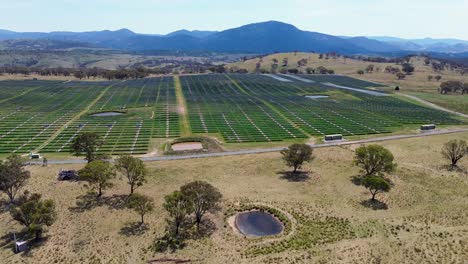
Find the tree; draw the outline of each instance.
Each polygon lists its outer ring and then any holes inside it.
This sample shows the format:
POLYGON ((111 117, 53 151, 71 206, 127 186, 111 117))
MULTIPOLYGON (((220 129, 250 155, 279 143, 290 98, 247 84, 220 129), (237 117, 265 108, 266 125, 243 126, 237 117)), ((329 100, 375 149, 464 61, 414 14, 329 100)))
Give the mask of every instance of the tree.
POLYGON ((405 79, 406 77, 407 76, 403 73, 400 72, 396 74, 396 76, 398 79, 399 80, 405 79))
POLYGON ((368 65, 366 68, 366 72, 368 73, 372 73, 374 70, 375 66, 372 64, 368 65))
POLYGON ((435 80, 439 82, 442 78, 442 76, 438 75, 433 78, 437 79, 435 80))
POLYGON ((190 199, 181 192, 180 191, 176 191, 171 194, 166 196, 165 199, 164 207, 173 219, 174 229, 174 235, 177 237, 179 234, 180 227, 184 221, 187 215, 191 214, 193 211, 193 204, 190 199))
POLYGON ((139 194, 133 194, 129 199, 127 205, 128 208, 132 209, 140 215, 141 219, 141 225, 145 224, 144 223, 144 216, 154 210, 154 203, 153 199, 147 196, 139 194))
POLYGON ((357 149, 355 153, 354 162, 357 166, 360 166, 365 173, 365 176, 371 176, 369 175, 378 176, 386 172, 392 172, 396 168, 396 164, 393 163, 394 157, 390 151, 379 145, 369 145, 367 146, 362 146, 357 149))
POLYGON ((195 181, 185 185, 181 187, 181 192, 187 197, 191 200, 196 218, 197 230, 198 230, 203 216, 207 211, 213 212, 219 209, 218 204, 222 196, 218 189, 206 182, 200 181, 195 181))
POLYGON ((456 168, 457 166, 458 161, 462 159, 467 152, 468 151, 468 147, 466 141, 462 140, 450 140, 449 142, 445 143, 442 149, 442 155, 451 162, 451 168, 456 168))
POLYGON ((39 240, 41 235, 44 230, 44 226, 51 226, 54 222, 56 218, 55 204, 53 200, 41 200, 41 195, 36 193, 32 194, 26 192, 21 196, 19 198, 17 207, 12 208, 10 211, 12 218, 27 228, 28 232, 35 235, 35 239, 39 240))
POLYGON ((428 81, 432 81, 434 77, 432 75, 428 75, 427 78, 428 81))
POLYGON ((74 155, 78 156, 82 154, 83 153, 85 154, 85 158, 88 162, 89 163, 96 159, 96 152, 98 147, 103 146, 104 142, 98 134, 90 132, 85 132, 76 137, 73 141, 71 148, 73 153, 74 151, 74 155))
POLYGON ((102 191, 109 188, 113 186, 113 184, 111 181, 116 175, 113 165, 108 162, 100 160, 94 160, 86 165, 85 168, 78 171, 78 176, 89 183, 89 187, 93 190, 98 190, 98 198, 102 196, 102 191))
POLYGON ((77 71, 75 71, 73 75, 75 76, 73 77, 80 79, 80 80, 85 77, 85 73, 83 71, 79 70, 77 71))
POLYGON ((462 91, 462 94, 464 94, 468 93, 468 83, 464 83, 462 91))
POLYGON ((30 172, 25 170, 25 166, 24 161, 18 154, 13 154, 8 156, 5 162, 0 161, 0 191, 4 192, 9 198, 11 203, 13 202, 18 192, 25 186, 27 182, 30 177, 30 172))
POLYGON ((363 70, 359 70, 358 69, 357 74, 362 75, 364 75, 364 71, 363 70))
POLYGON ((365 176, 362 181, 362 185, 369 190, 372 195, 371 201, 375 201, 375 196, 379 193, 386 192, 390 191, 391 187, 390 183, 388 181, 381 177, 373 176, 365 176))
POLYGON ((271 63, 271 73, 275 73, 273 74, 277 73, 278 68, 278 64, 277 63, 273 63, 272 65, 271 63))
POLYGON ((285 149, 280 152, 283 156, 283 159, 287 165, 287 166, 292 167, 294 168, 293 173, 294 173, 298 172, 296 171, 301 168, 304 162, 308 162, 313 160, 314 157, 312 156, 313 152, 313 150, 309 145, 305 144, 294 144, 285 149))
POLYGON ((297 62, 298 67, 300 67, 307 66, 308 62, 308 59, 304 58, 300 60, 297 62))
POLYGON ((403 65, 402 63, 402 71, 409 75, 410 74, 414 72, 415 68, 414 66, 408 63, 404 63, 403 65))
POLYGON ((425 65, 430 65, 431 61, 430 58, 425 58, 424 61, 425 65))
POLYGON ((317 72, 321 74, 326 74, 328 73, 328 69, 322 66, 320 66, 316 68, 316 72, 317 72))
POLYGON ((456 92, 459 90, 463 90, 463 83, 459 81, 445 81, 447 82, 442 82, 440 85, 440 90, 441 94, 446 94, 450 92, 456 92))
POLYGON ((399 73, 400 72, 400 68, 397 67, 387 66, 386 65, 385 72, 393 74, 399 73))
POLYGON ((118 158, 115 165, 120 172, 126 176, 128 184, 130 185, 130 195, 132 195, 137 187, 139 187, 146 183, 146 179, 147 171, 145 165, 142 160, 128 155, 125 155, 118 158))

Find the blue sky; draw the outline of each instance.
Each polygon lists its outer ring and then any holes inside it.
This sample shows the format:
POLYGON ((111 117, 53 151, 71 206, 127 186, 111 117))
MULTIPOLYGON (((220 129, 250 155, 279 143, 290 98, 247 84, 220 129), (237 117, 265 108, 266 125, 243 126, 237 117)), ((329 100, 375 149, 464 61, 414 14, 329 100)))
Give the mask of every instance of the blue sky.
POLYGON ((468 39, 468 0, 265 0, 153 0, 0 0, 0 28, 18 31, 83 31, 127 28, 140 33, 166 33, 180 29, 222 30, 250 23, 271 20, 281 21, 293 24, 301 29, 337 35, 361 36, 359 35, 382 35, 412 38, 430 37, 439 38, 455 38, 468 39))

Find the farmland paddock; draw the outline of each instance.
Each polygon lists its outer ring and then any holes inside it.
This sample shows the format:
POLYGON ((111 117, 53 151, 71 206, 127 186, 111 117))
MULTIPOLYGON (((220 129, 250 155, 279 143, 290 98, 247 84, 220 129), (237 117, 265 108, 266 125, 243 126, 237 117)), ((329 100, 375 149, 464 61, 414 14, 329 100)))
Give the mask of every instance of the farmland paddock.
POLYGON ((31 152, 69 155, 71 141, 82 132, 95 132, 103 137, 105 144, 98 149, 99 153, 112 155, 129 154, 139 155, 151 152, 156 139, 171 139, 196 136, 212 136, 227 144, 266 144, 278 142, 304 142, 310 138, 336 134, 351 137, 397 132, 408 127, 416 128, 425 124, 434 124, 440 126, 462 125, 466 123, 455 115, 392 95, 371 90, 376 84, 339 75, 290 76, 284 75, 211 74, 203 75, 149 78, 118 82, 110 81, 88 82, 72 81, 68 82, 52 81, 4 81, 0 82, 0 142, 0 154, 16 153, 23 154, 31 152), (309 95, 328 96, 319 100, 310 100, 309 95))

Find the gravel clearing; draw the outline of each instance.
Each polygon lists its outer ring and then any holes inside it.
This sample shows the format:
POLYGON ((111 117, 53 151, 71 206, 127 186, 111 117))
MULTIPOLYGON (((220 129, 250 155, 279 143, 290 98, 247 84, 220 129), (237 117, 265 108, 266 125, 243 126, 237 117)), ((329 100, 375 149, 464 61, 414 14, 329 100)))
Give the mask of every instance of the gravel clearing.
POLYGON ((380 92, 367 90, 355 88, 338 85, 332 83, 328 83, 328 82, 326 83, 320 83, 323 85, 335 88, 349 90, 357 92, 359 92, 375 96, 388 96, 388 94, 382 93, 380 92))

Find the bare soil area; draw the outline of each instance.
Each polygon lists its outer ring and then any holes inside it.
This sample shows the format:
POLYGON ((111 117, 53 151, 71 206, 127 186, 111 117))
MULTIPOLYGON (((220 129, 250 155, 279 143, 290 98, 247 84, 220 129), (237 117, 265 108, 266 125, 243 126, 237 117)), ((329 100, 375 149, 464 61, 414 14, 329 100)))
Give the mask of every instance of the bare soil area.
POLYGON ((175 151, 185 151, 198 150, 202 150, 203 148, 203 147, 202 143, 198 142, 186 142, 182 143, 177 143, 172 145, 172 149, 175 151))

